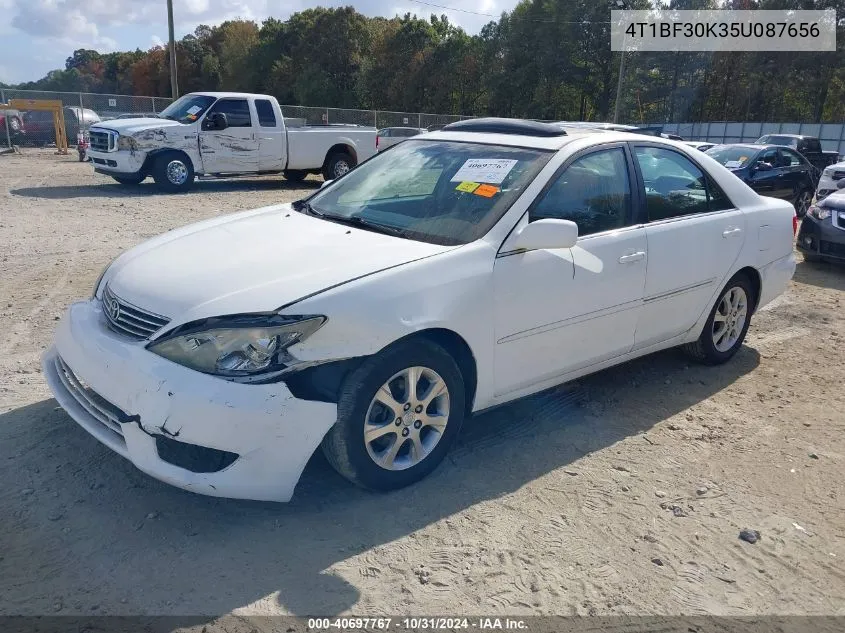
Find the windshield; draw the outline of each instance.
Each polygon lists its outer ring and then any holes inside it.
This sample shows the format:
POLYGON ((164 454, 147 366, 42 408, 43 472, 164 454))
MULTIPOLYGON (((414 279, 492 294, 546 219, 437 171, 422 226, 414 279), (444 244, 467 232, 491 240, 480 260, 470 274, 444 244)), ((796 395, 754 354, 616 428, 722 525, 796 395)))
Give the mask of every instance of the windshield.
POLYGON ((444 245, 465 244, 480 238, 496 223, 553 155, 550 151, 468 143, 413 139, 397 145, 364 163, 334 184, 319 192, 308 200, 313 211, 326 217, 352 221, 411 239, 444 245))
POLYGON ((757 153, 757 149, 739 146, 716 146, 706 151, 705 153, 724 166, 729 169, 740 169, 745 167, 754 157, 757 153))
POLYGON ((766 135, 757 140, 757 144, 768 144, 784 146, 795 148, 797 145, 797 139, 793 137, 778 135, 766 135))
POLYGON ((204 95, 198 95, 190 94, 182 96, 162 111, 159 115, 162 118, 174 120, 186 124, 194 122, 216 101, 215 97, 204 95))

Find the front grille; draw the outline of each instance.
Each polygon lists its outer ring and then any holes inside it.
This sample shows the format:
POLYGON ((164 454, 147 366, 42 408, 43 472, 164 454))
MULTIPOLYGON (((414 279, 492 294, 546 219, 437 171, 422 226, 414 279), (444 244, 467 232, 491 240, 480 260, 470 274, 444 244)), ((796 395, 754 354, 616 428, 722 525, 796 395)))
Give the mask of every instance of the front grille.
POLYGON ((95 151, 108 152, 111 150, 110 141, 112 135, 108 132, 94 131, 90 131, 90 149, 95 151))
POLYGON ((845 258, 845 244, 840 244, 821 240, 820 243, 820 254, 836 257, 845 258))
POLYGON ((103 310, 108 324, 113 330, 137 340, 144 340, 168 324, 170 319, 166 317, 141 309, 121 299, 115 295, 107 284, 104 289, 102 298, 103 310))
POLYGON ((832 175, 832 180, 837 181, 843 178, 845 178, 845 171, 834 171, 832 175))
POLYGON ((55 364, 58 376, 66 390, 88 413, 122 441, 124 437, 120 423, 129 417, 121 410, 104 399, 82 382, 59 356, 55 356, 55 364))

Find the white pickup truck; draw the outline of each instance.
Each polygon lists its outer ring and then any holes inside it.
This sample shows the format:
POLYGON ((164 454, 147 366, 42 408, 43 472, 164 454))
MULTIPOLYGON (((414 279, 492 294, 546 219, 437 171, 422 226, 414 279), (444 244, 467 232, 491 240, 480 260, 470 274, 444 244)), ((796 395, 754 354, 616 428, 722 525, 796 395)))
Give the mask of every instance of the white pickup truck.
POLYGON ((89 155, 96 172, 111 176, 121 184, 136 185, 151 175, 158 186, 167 191, 187 190, 197 175, 210 177, 258 174, 283 173, 288 180, 299 181, 311 173, 322 173, 326 180, 335 179, 376 153, 376 129, 356 126, 287 126, 279 104, 274 97, 258 94, 210 92, 187 94, 175 101, 156 117, 110 120, 91 126, 89 155))

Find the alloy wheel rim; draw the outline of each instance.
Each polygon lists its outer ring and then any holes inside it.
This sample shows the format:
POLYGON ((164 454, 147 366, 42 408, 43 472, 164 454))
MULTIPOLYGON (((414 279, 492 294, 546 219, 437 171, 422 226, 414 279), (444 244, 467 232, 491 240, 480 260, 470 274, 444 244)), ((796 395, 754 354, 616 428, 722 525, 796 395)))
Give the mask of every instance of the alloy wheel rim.
POLYGON ((363 432, 367 452, 373 462, 385 470, 394 471, 406 470, 418 464, 431 454, 442 438, 449 420, 450 397, 448 388, 442 377, 430 368, 413 366, 396 373, 381 386, 372 399, 366 413, 363 432))
POLYGON ((175 185, 182 185, 187 181, 188 175, 188 171, 186 166, 182 161, 174 160, 167 164, 166 172, 168 180, 175 185))
POLYGON ((714 346, 719 352, 726 352, 733 348, 742 333, 747 317, 748 302, 745 290, 739 286, 734 286, 725 292, 720 300, 714 316, 712 328, 712 338, 714 346))
POLYGON ((336 177, 340 177, 344 175, 350 171, 350 165, 345 161, 338 161, 335 165, 334 173, 336 177))
POLYGON ((805 214, 809 206, 810 202, 810 196, 809 192, 804 192, 799 199, 799 202, 797 211, 797 215, 801 216, 805 214))

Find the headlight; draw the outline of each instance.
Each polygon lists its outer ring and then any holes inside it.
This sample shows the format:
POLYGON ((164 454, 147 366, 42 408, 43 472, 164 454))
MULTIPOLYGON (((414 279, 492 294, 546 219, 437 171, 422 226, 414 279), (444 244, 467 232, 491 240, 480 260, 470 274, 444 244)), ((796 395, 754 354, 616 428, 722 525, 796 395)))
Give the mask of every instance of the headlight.
POLYGON ((831 214, 830 210, 826 208, 813 205, 808 210, 808 214, 819 220, 824 220, 828 218, 831 214))
POLYGON ((105 266, 96 281, 93 288, 93 293, 92 298, 96 298, 100 285, 102 281, 112 262, 111 262, 105 266))
POLYGON ((147 347, 150 351, 190 369, 240 382, 249 382, 276 377, 289 371, 300 362, 286 351, 289 347, 306 339, 320 328, 327 319, 320 315, 284 317, 279 315, 242 315, 212 319, 194 325, 182 326, 164 339, 152 343, 147 347))
POLYGON ((136 150, 138 146, 136 141, 133 137, 129 136, 119 136, 117 143, 117 150, 127 150, 132 151, 136 150))

